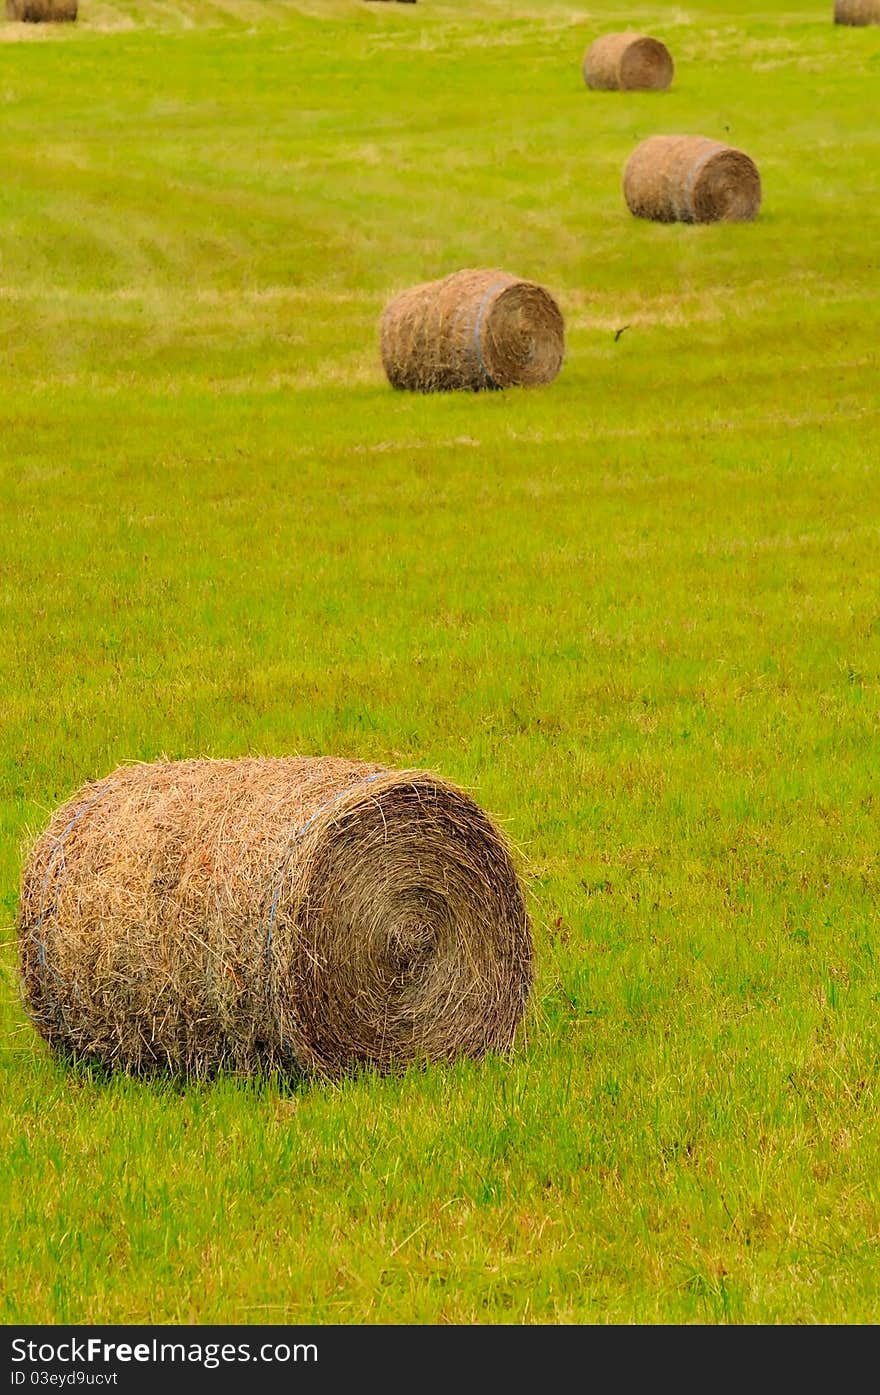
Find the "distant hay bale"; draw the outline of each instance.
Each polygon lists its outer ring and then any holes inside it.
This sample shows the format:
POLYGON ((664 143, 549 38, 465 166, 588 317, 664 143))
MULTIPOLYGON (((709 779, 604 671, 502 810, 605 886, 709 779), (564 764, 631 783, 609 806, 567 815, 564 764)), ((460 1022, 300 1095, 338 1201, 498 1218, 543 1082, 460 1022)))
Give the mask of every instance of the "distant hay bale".
POLYGON ((162 1070, 203 1078, 224 1068, 248 1075, 274 1070, 335 1076, 363 1065, 386 1071, 416 1060, 444 1060, 508 1049, 527 1004, 532 975, 531 931, 520 884, 503 834, 466 793, 424 771, 401 771, 340 759, 167 760, 122 767, 102 781, 85 786, 56 813, 26 859, 17 927, 24 1003, 38 1031, 54 1048, 134 1073, 162 1070))
POLYGON ((78 0, 6 0, 6 16, 8 20, 28 22, 76 22, 78 10, 78 0))
POLYGON ((718 221, 747 221, 755 218, 760 208, 762 193, 759 172, 750 157, 739 150, 711 139, 695 136, 661 136, 649 137, 635 148, 625 167, 623 181, 624 196, 631 212, 636 216, 663 222, 708 223, 718 221))
POLYGON ((834 11, 834 24, 853 26, 864 26, 874 24, 880 24, 880 0, 835 0, 834 11))
POLYGON ((588 87, 595 90, 664 90, 670 86, 675 70, 670 52, 661 41, 637 32, 625 31, 599 36, 587 50, 583 62, 583 76, 588 87))
POLYGON ((396 388, 422 392, 497 389, 550 383, 561 369, 564 351, 564 320, 553 296, 540 285, 494 269, 467 269, 405 291, 387 304, 380 321, 381 360, 390 383, 396 388))

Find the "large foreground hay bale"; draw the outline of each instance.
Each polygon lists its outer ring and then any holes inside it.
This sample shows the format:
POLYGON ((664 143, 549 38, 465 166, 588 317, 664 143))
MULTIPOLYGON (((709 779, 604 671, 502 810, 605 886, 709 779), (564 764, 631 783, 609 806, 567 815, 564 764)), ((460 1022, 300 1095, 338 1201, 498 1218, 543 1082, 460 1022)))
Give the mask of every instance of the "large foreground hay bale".
POLYGON ((755 218, 760 208, 762 192, 759 172, 750 157, 739 150, 703 136, 660 136, 649 137, 635 148, 625 167, 623 179, 624 196, 631 212, 637 216, 663 222, 708 223, 718 221, 747 221, 755 218))
POLYGON ((587 50, 583 60, 583 76, 588 87, 597 90, 663 90, 669 87, 674 73, 674 64, 668 49, 661 41, 633 30, 603 35, 597 38, 587 50))
POLYGON ((835 24, 854 26, 864 26, 872 24, 880 24, 880 0, 835 0, 834 11, 834 20, 835 24))
POLYGON ((467 269, 405 291, 387 304, 380 321, 381 358, 389 381, 396 388, 422 392, 495 389, 550 383, 561 369, 564 351, 564 321, 559 307, 548 291, 539 285, 494 269, 467 269))
POLYGON ((202 1077, 225 1068, 248 1074, 274 1069, 335 1075, 361 1065, 387 1070, 413 1060, 447 1059, 507 1049, 525 1009, 532 975, 532 944, 523 894, 503 835, 467 794, 426 772, 399 771, 338 759, 255 759, 165 761, 121 767, 104 780, 84 787, 56 813, 32 849, 24 868, 18 930, 24 1003, 41 1035, 56 1048, 134 1072, 162 1069, 202 1077))
POLYGON ((9 20, 29 22, 72 22, 77 19, 78 7, 78 0, 6 0, 6 16, 9 20))

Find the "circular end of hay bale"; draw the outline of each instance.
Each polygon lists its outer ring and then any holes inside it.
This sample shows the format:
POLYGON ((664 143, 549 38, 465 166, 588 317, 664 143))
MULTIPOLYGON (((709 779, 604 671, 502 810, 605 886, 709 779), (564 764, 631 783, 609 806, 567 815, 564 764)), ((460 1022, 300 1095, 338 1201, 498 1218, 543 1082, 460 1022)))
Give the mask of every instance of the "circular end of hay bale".
POLYGON ((532 282, 517 281, 503 289, 491 300, 486 310, 481 331, 481 349, 486 371, 493 384, 499 388, 547 384, 554 380, 561 370, 564 354, 564 321, 557 302, 544 288, 532 282))
POLYGON ((705 161, 694 179, 692 191, 693 222, 752 221, 759 212, 762 194, 760 176, 755 163, 746 153, 732 148, 723 148, 705 161))
POLYGON ((588 49, 583 60, 583 74, 587 86, 594 90, 633 90, 654 91, 665 90, 670 86, 674 73, 674 64, 668 48, 660 41, 648 35, 627 31, 600 36, 588 49))
POLYGON ((667 48, 662 42, 647 36, 642 36, 627 47, 620 61, 620 87, 625 90, 664 90, 670 86, 674 72, 673 60, 667 48))
POLYGON ((362 1064, 383 1071, 413 1062, 476 1058, 509 1048, 526 1006, 532 975, 531 939, 524 901, 507 848, 493 825, 468 796, 446 784, 418 775, 381 780, 317 823, 299 854, 307 873, 296 901, 279 905, 274 934, 272 992, 282 1041, 304 1069, 333 1076, 362 1064))
POLYGON ((750 221, 758 215, 762 197, 760 176, 754 161, 742 151, 708 138, 696 136, 653 136, 644 141, 633 151, 624 168, 623 191, 628 208, 636 216, 655 221, 701 223, 724 221, 750 221))

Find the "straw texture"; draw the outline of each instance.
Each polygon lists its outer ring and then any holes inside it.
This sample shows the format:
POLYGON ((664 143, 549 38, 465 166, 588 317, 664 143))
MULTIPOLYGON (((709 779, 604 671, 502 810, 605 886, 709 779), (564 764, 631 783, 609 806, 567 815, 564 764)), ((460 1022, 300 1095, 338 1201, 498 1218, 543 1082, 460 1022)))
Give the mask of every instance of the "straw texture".
POLYGON ((605 34, 596 39, 586 52, 583 62, 583 76, 588 87, 595 90, 664 90, 670 86, 674 72, 673 60, 665 44, 655 38, 633 31, 605 34))
POLYGON ((78 0, 6 0, 6 16, 8 20, 30 22, 72 22, 77 19, 78 7, 78 0))
POLYGON ((631 212, 636 216, 663 222, 708 223, 718 221, 747 221, 756 218, 760 207, 762 194, 759 172, 750 157, 740 150, 701 136, 653 136, 636 147, 626 164, 623 179, 624 196, 631 212))
POLYGON ((440 280, 424 283, 401 293, 386 306, 380 321, 380 351, 386 375, 395 388, 422 392, 497 389, 550 383, 561 370, 564 353, 564 320, 558 305, 547 289, 503 271, 491 269, 465 269, 440 280))
POLYGON ((504 837, 468 794, 424 771, 397 771, 335 758, 163 761, 122 767, 100 782, 86 786, 59 809, 30 852, 23 872, 18 934, 24 1002, 40 1034, 56 1048, 132 1072, 163 1069, 201 1078, 225 1068, 249 1075, 272 1069, 334 1076, 363 1065, 386 1071, 412 1061, 474 1056, 508 1048, 526 1007, 532 975, 532 941, 523 895, 504 837))
POLYGON ((874 24, 880 24, 880 0, 835 0, 834 11, 834 22, 841 25, 856 26, 864 26, 874 24))

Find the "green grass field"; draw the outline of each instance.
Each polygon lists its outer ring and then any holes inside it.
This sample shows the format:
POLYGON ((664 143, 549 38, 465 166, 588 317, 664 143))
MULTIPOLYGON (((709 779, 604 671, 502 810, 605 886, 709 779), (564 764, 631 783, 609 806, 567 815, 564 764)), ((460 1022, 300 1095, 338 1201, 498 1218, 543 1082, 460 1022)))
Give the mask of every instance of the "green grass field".
POLYGON ((0 25, 0 583, 3 722, 0 726, 0 1211, 0 1319, 7 1323, 330 1323, 857 1324, 880 1317, 878 862, 880 726, 880 132, 876 118, 880 30, 834 27, 829 0, 796 6, 740 0, 585 9, 553 0, 421 0, 414 6, 334 0, 83 0, 77 26, 0 25), (334 1085, 152 1084, 67 1070, 49 1056, 18 1003, 14 927, 25 842, 76 787, 127 759, 248 754, 335 754, 429 768, 469 787, 510 833, 529 887, 539 968, 531 1013, 513 1057, 334 1085), (389 389, 377 353, 377 318, 390 295, 417 281, 484 264, 541 281, 566 314, 566 366, 550 387, 496 394, 413 397, 389 389), (662 226, 632 219, 621 197, 621 168, 638 139, 679 130, 725 139, 750 153, 763 175, 764 207, 753 225, 662 226), (677 61, 673 89, 661 94, 588 93, 579 66, 596 34, 624 26, 663 37, 677 61))

